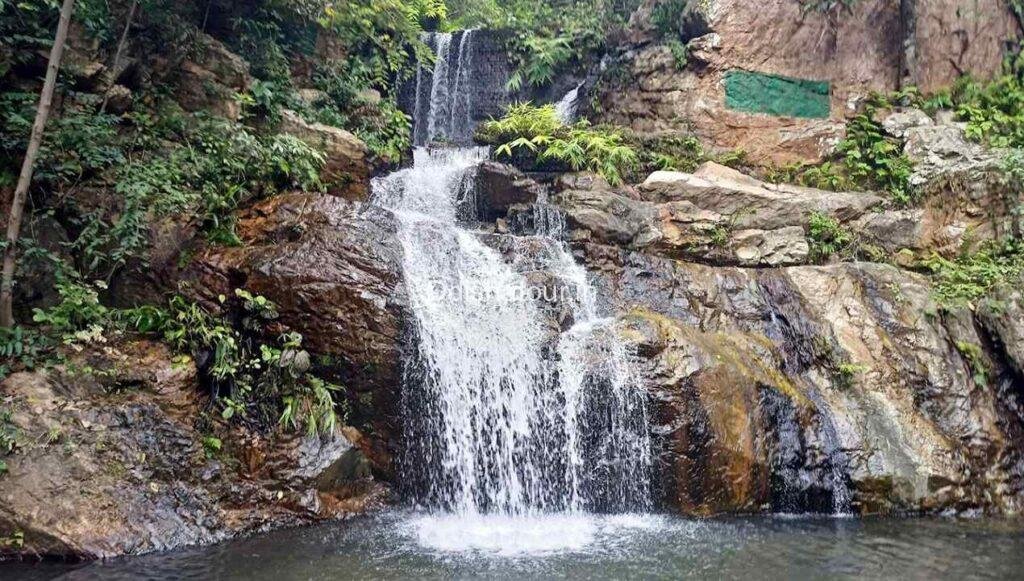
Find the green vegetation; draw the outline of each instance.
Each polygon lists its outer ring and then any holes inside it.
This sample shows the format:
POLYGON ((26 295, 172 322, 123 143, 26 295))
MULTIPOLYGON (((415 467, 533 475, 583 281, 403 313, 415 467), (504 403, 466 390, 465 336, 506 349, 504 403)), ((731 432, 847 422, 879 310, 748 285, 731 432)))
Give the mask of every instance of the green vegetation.
POLYGON ((837 191, 848 190, 877 190, 886 192, 897 205, 908 205, 913 201, 909 183, 912 167, 910 161, 903 153, 903 142, 885 135, 875 116, 876 112, 885 106, 880 96, 875 95, 858 115, 847 123, 847 136, 838 144, 835 158, 819 164, 796 164, 786 167, 769 169, 765 179, 778 183, 784 182, 837 191))
POLYGON ((819 212, 815 212, 810 215, 808 227, 808 238, 810 245, 810 259, 815 262, 822 262, 837 254, 847 257, 853 254, 855 243, 853 235, 842 226, 835 218, 819 212))
POLYGON ((962 341, 957 341, 955 345, 958 351, 965 358, 972 373, 972 379, 977 386, 983 388, 988 385, 988 377, 989 371, 983 349, 978 345, 973 343, 962 341))
MULTIPOLYGON (((215 316, 202 306, 179 296, 172 297, 166 308, 147 306, 125 309, 110 308, 100 304, 99 293, 104 287, 102 282, 90 283, 74 280, 62 280, 57 286, 61 301, 49 309, 36 309, 35 319, 47 337, 57 337, 63 345, 76 349, 92 344, 101 344, 126 333, 142 333, 161 337, 186 358, 205 361, 198 369, 213 389, 225 420, 237 419, 246 423, 264 427, 278 423, 288 429, 304 428, 311 433, 326 433, 334 429, 337 421, 335 395, 343 389, 312 375, 310 355, 301 348, 302 336, 292 331, 274 337, 267 337, 267 326, 278 317, 276 306, 264 297, 237 288, 233 297, 220 297, 221 316, 215 316)), ((35 357, 53 364, 61 361, 56 342, 39 343, 35 357)), ((0 446, 5 441, 0 432, 0 446)))
POLYGON ((588 170, 599 174, 614 186, 623 182, 623 173, 638 166, 639 158, 635 150, 626 144, 621 133, 611 130, 593 127, 584 121, 568 126, 558 119, 553 105, 536 107, 527 103, 511 105, 503 118, 485 123, 479 133, 479 137, 484 143, 496 144, 495 155, 516 161, 521 165, 541 165, 552 162, 565 166, 575 171, 588 170))
POLYGON ((960 78, 948 94, 939 95, 939 99, 948 99, 958 119, 967 123, 966 133, 969 137, 986 143, 994 147, 1024 147, 1024 82, 1020 73, 1015 74, 1011 73, 1002 76, 988 83, 980 83, 967 76, 960 78))
POLYGON ((507 46, 515 67, 508 86, 514 91, 526 86, 543 86, 573 65, 578 65, 598 54, 605 45, 609 34, 622 27, 632 12, 639 4, 638 0, 554 0, 543 2, 532 0, 470 0, 463 2, 448 1, 448 22, 442 23, 444 28, 469 28, 485 26, 489 28, 508 31, 507 46))
POLYGON ((934 295, 939 306, 947 308, 966 307, 974 307, 977 301, 985 297, 995 288, 1019 277, 1024 270, 1024 247, 1019 240, 1010 240, 1002 244, 990 243, 973 252, 964 253, 952 260, 943 257, 936 254, 923 261, 923 265, 934 274, 934 295))
POLYGON ((869 370, 867 366, 860 364, 856 364, 848 363, 841 363, 837 365, 834 380, 837 386, 844 390, 853 387, 858 376, 869 370))

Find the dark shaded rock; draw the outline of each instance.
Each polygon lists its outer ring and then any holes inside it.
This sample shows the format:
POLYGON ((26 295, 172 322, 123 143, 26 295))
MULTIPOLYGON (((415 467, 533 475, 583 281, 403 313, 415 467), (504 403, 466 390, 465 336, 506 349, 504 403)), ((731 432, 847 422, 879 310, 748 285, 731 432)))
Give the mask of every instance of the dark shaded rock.
POLYGON ((485 161, 479 165, 476 181, 476 206, 478 220, 492 221, 506 216, 511 206, 521 204, 531 204, 537 201, 538 197, 543 195, 544 187, 527 177, 519 170, 509 165, 491 161, 485 161))
POLYGON ((366 442, 378 447, 367 451, 379 471, 390 472, 390 453, 386 447, 397 434, 396 401, 401 378, 401 340, 407 299, 401 277, 401 255, 393 216, 385 210, 322 194, 297 193, 278 196, 259 203, 240 215, 237 230, 244 244, 238 247, 210 247, 198 254, 183 276, 190 282, 187 292, 215 308, 219 305, 218 295, 231 295, 237 287, 266 297, 278 305, 279 317, 274 324, 303 335, 303 346, 318 358, 326 360, 348 390, 357 411, 364 408, 374 428, 375 439, 366 442))

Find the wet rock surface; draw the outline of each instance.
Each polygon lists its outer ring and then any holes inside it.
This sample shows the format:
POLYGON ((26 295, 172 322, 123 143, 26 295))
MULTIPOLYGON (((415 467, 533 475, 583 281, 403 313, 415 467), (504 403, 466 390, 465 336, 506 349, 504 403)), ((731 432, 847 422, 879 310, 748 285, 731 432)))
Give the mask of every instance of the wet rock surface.
POLYGON ((237 229, 244 245, 237 247, 212 246, 197 255, 185 273, 188 293, 216 309, 219 295, 231 295, 237 287, 268 298, 277 305, 279 317, 274 323, 284 330, 301 333, 304 347, 316 356, 329 358, 331 368, 343 378, 355 405, 364 406, 379 437, 366 440, 366 451, 379 471, 390 473, 391 436, 397 434, 395 403, 401 376, 404 312, 407 302, 401 276, 401 253, 396 236, 394 217, 387 210, 322 194, 294 193, 262 201, 240 215, 237 229))
MULTIPOLYGON (((989 339, 978 334, 971 313, 938 315, 925 278, 885 265, 865 263, 759 270, 702 266, 586 243, 577 252, 598 279, 599 293, 609 299, 607 308, 620 314, 645 363, 665 444, 662 461, 663 484, 676 509, 695 514, 757 510, 850 510, 862 513, 980 509, 993 512, 1017 512, 1022 509, 1021 378, 1008 359, 988 350, 989 339), (964 345, 978 345, 988 372, 981 378, 964 345)), ((1007 344, 1014 344, 1013 323, 1004 323, 1007 344)))
POLYGON ((46 371, 16 373, 0 383, 5 406, 12 412, 7 427, 16 430, 17 453, 6 457, 8 472, 0 478, 0 538, 22 534, 22 546, 3 544, 0 556, 90 559, 211 543, 254 532, 335 518, 365 509, 382 491, 357 470, 346 469, 359 462, 352 444, 340 433, 322 437, 250 433, 220 425, 203 415, 210 405, 199 389, 195 366, 177 362, 165 346, 145 341, 118 342, 71 354, 67 363, 46 371), (224 448, 214 451, 203 443, 215 434, 223 438, 224 448))

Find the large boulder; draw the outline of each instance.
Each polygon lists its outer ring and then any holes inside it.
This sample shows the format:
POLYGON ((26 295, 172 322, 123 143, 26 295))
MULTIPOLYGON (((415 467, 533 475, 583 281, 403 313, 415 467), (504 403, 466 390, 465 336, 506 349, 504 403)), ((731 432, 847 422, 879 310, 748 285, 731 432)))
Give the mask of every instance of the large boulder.
POLYGON ((882 199, 874 194, 829 192, 804 187, 766 183, 709 161, 692 173, 658 171, 636 189, 636 200, 627 192, 601 187, 588 187, 585 182, 573 182, 577 189, 563 189, 551 199, 565 213, 572 238, 578 241, 587 240, 616 245, 668 257, 722 265, 760 266, 780 266, 804 264, 811 259, 805 228, 814 213, 829 215, 844 223, 860 218, 872 207, 882 204, 882 199))
POLYGON ((534 204, 544 193, 544 188, 538 183, 513 166, 491 161, 485 161, 479 165, 476 177, 476 213, 479 220, 490 221, 505 217, 513 206, 534 204))
POLYGON ((274 322, 282 329, 302 334, 304 348, 326 360, 348 390, 356 416, 371 421, 376 439, 366 439, 368 453, 379 471, 390 473, 390 458, 397 430, 396 403, 401 376, 402 346, 406 300, 401 274, 401 256, 394 217, 385 210, 323 194, 293 193, 270 198, 241 213, 236 227, 243 244, 236 247, 212 246, 198 253, 185 271, 186 291, 212 308, 219 307, 218 295, 231 295, 237 287, 267 297, 277 305, 279 316, 274 322))
POLYGON ((322 437, 276 434, 252 434, 214 422, 200 413, 207 407, 194 366, 177 362, 165 346, 145 341, 119 341, 69 354, 68 363, 46 371, 15 373, 0 383, 4 409, 11 415, 0 420, 6 434, 15 434, 15 452, 4 457, 8 472, 0 476, 0 538, 21 537, 21 544, 0 544, 0 557, 92 559, 211 543, 254 532, 342 516, 365 508, 381 491, 350 466, 360 464, 359 453, 340 432, 322 437), (219 450, 208 443, 215 435, 222 444, 219 450), (272 450, 272 454, 253 454, 256 449, 272 450))
MULTIPOLYGON (((584 242, 576 246, 610 312, 618 312, 627 326, 626 338, 634 342, 655 401, 658 433, 664 436, 661 481, 672 505, 683 512, 700 514, 769 508, 788 510, 850 510, 863 513, 910 511, 977 510, 1014 513, 1024 509, 1024 417, 1015 363, 978 332, 970 313, 938 315, 927 279, 890 266, 866 263, 763 269, 724 268, 686 263, 584 242)), ((999 332, 1009 345, 1016 339, 1009 317, 999 332)))
POLYGON ((318 123, 308 123, 296 113, 288 110, 282 110, 279 131, 297 137, 311 146, 323 151, 326 157, 326 163, 321 173, 321 178, 327 186, 328 193, 352 200, 365 200, 369 194, 369 178, 372 171, 369 151, 366 145, 354 135, 342 129, 318 123))
POLYGON ((195 50, 190 52, 191 57, 181 61, 173 72, 178 77, 176 100, 186 111, 207 111, 234 120, 239 118, 241 109, 235 94, 246 91, 252 82, 248 63, 217 40, 200 32, 195 50))

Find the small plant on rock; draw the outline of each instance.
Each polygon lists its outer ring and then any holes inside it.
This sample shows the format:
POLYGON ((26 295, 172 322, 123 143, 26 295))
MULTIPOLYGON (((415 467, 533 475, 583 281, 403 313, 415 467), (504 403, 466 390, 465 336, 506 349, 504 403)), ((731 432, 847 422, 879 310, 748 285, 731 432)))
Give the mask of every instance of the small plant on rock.
POLYGON ((853 235, 842 226, 834 217, 818 212, 814 212, 810 215, 808 227, 808 237, 810 245, 810 259, 815 262, 822 262, 837 254, 850 254, 854 243, 853 235))

